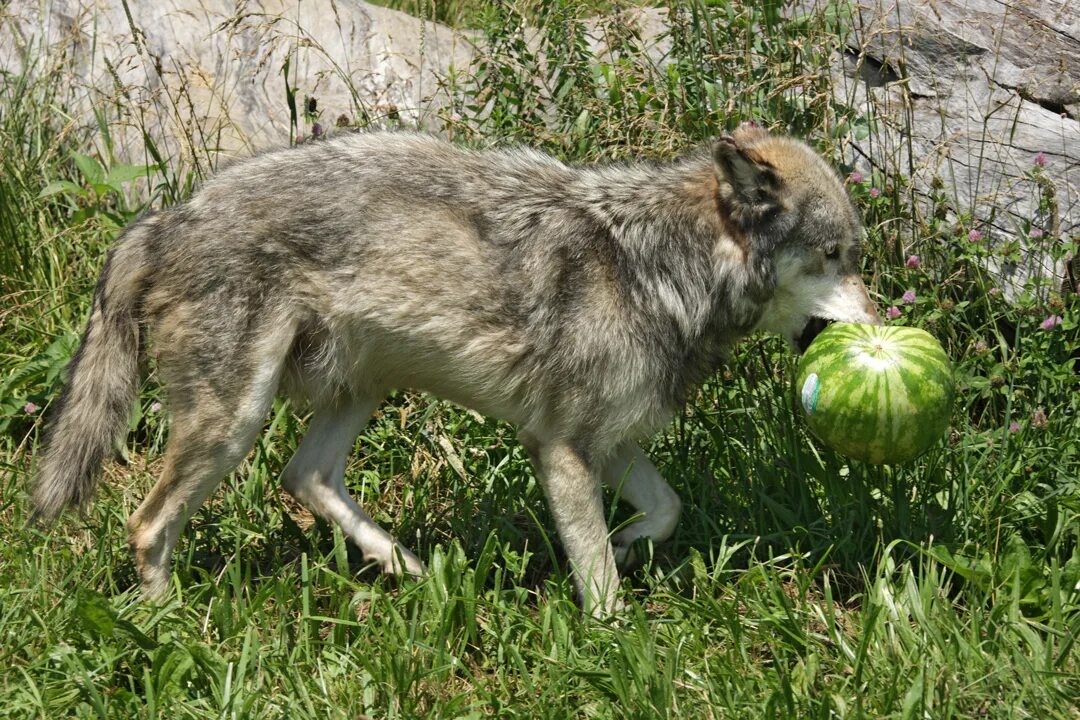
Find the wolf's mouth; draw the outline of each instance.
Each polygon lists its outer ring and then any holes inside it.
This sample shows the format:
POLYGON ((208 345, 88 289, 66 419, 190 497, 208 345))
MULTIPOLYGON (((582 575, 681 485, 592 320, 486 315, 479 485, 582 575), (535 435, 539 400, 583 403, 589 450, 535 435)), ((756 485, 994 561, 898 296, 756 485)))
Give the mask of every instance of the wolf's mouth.
POLYGON ((813 341, 832 321, 821 317, 811 317, 796 340, 796 344, 800 354, 805 352, 813 341))

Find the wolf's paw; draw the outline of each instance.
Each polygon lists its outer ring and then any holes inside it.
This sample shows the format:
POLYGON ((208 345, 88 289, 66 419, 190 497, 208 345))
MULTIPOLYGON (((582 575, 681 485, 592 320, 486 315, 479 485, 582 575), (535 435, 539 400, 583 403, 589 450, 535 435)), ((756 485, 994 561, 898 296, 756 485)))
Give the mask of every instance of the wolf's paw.
POLYGON ((623 537, 624 533, 619 533, 612 539, 612 544, 616 563, 620 571, 632 570, 640 566, 653 557, 651 537, 634 534, 623 537))
POLYGON ((161 572, 149 571, 144 570, 141 575, 140 589, 143 599, 148 602, 155 603, 159 603, 167 598, 169 589, 170 583, 170 574, 166 571, 161 572))
POLYGON ((370 556, 366 558, 377 563, 384 574, 398 577, 405 576, 416 578, 423 578, 426 574, 426 568, 417 556, 401 545, 396 545, 384 555, 370 556))

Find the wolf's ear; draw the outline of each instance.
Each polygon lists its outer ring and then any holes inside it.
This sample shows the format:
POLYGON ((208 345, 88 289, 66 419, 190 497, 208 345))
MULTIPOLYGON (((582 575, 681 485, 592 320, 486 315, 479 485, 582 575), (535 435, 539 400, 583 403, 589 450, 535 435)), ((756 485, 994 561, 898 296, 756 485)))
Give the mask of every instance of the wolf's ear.
POLYGON ((713 157, 720 186, 721 199, 734 220, 744 226, 752 225, 782 207, 782 181, 777 171, 738 134, 734 136, 724 135, 718 139, 713 148, 713 157))

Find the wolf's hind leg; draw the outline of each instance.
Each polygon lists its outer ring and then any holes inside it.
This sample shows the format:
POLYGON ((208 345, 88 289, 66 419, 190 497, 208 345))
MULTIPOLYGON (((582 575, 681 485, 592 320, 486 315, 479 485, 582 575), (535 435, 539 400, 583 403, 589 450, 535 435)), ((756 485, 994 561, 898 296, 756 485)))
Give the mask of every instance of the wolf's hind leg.
POLYGON ((304 439, 283 473, 282 482, 285 489, 314 514, 338 524, 342 530, 361 550, 366 560, 377 563, 384 573, 421 576, 425 570, 419 559, 376 523, 351 497, 344 483, 346 463, 356 437, 378 405, 375 399, 363 398, 338 401, 335 405, 316 410, 304 439))
POLYGON ((209 384, 197 383, 194 388, 179 388, 172 394, 172 423, 160 479, 128 521, 129 537, 145 596, 152 598, 162 597, 168 586, 172 551, 186 522, 225 476, 246 456, 262 426, 275 394, 280 370, 280 361, 268 360, 251 381, 245 391, 236 396, 224 398, 209 384))
POLYGON ((617 453, 605 466, 603 477, 605 484, 645 516, 616 533, 612 540, 618 564, 633 563, 632 548, 634 541, 640 538, 651 537, 654 542, 662 542, 670 538, 676 528, 681 511, 681 501, 642 450, 635 443, 627 443, 621 447, 617 453))

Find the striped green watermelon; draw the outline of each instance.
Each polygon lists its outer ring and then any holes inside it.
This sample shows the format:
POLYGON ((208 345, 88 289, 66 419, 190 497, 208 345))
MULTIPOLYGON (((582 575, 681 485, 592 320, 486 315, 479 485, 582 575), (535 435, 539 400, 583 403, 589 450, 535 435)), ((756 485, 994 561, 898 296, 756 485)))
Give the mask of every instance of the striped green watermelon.
POLYGON ((953 372, 945 351, 933 336, 918 328, 845 323, 833 323, 816 337, 800 360, 796 384, 798 403, 811 430, 828 445, 847 456, 874 464, 896 464, 911 460, 929 448, 948 428, 954 394, 953 372))

